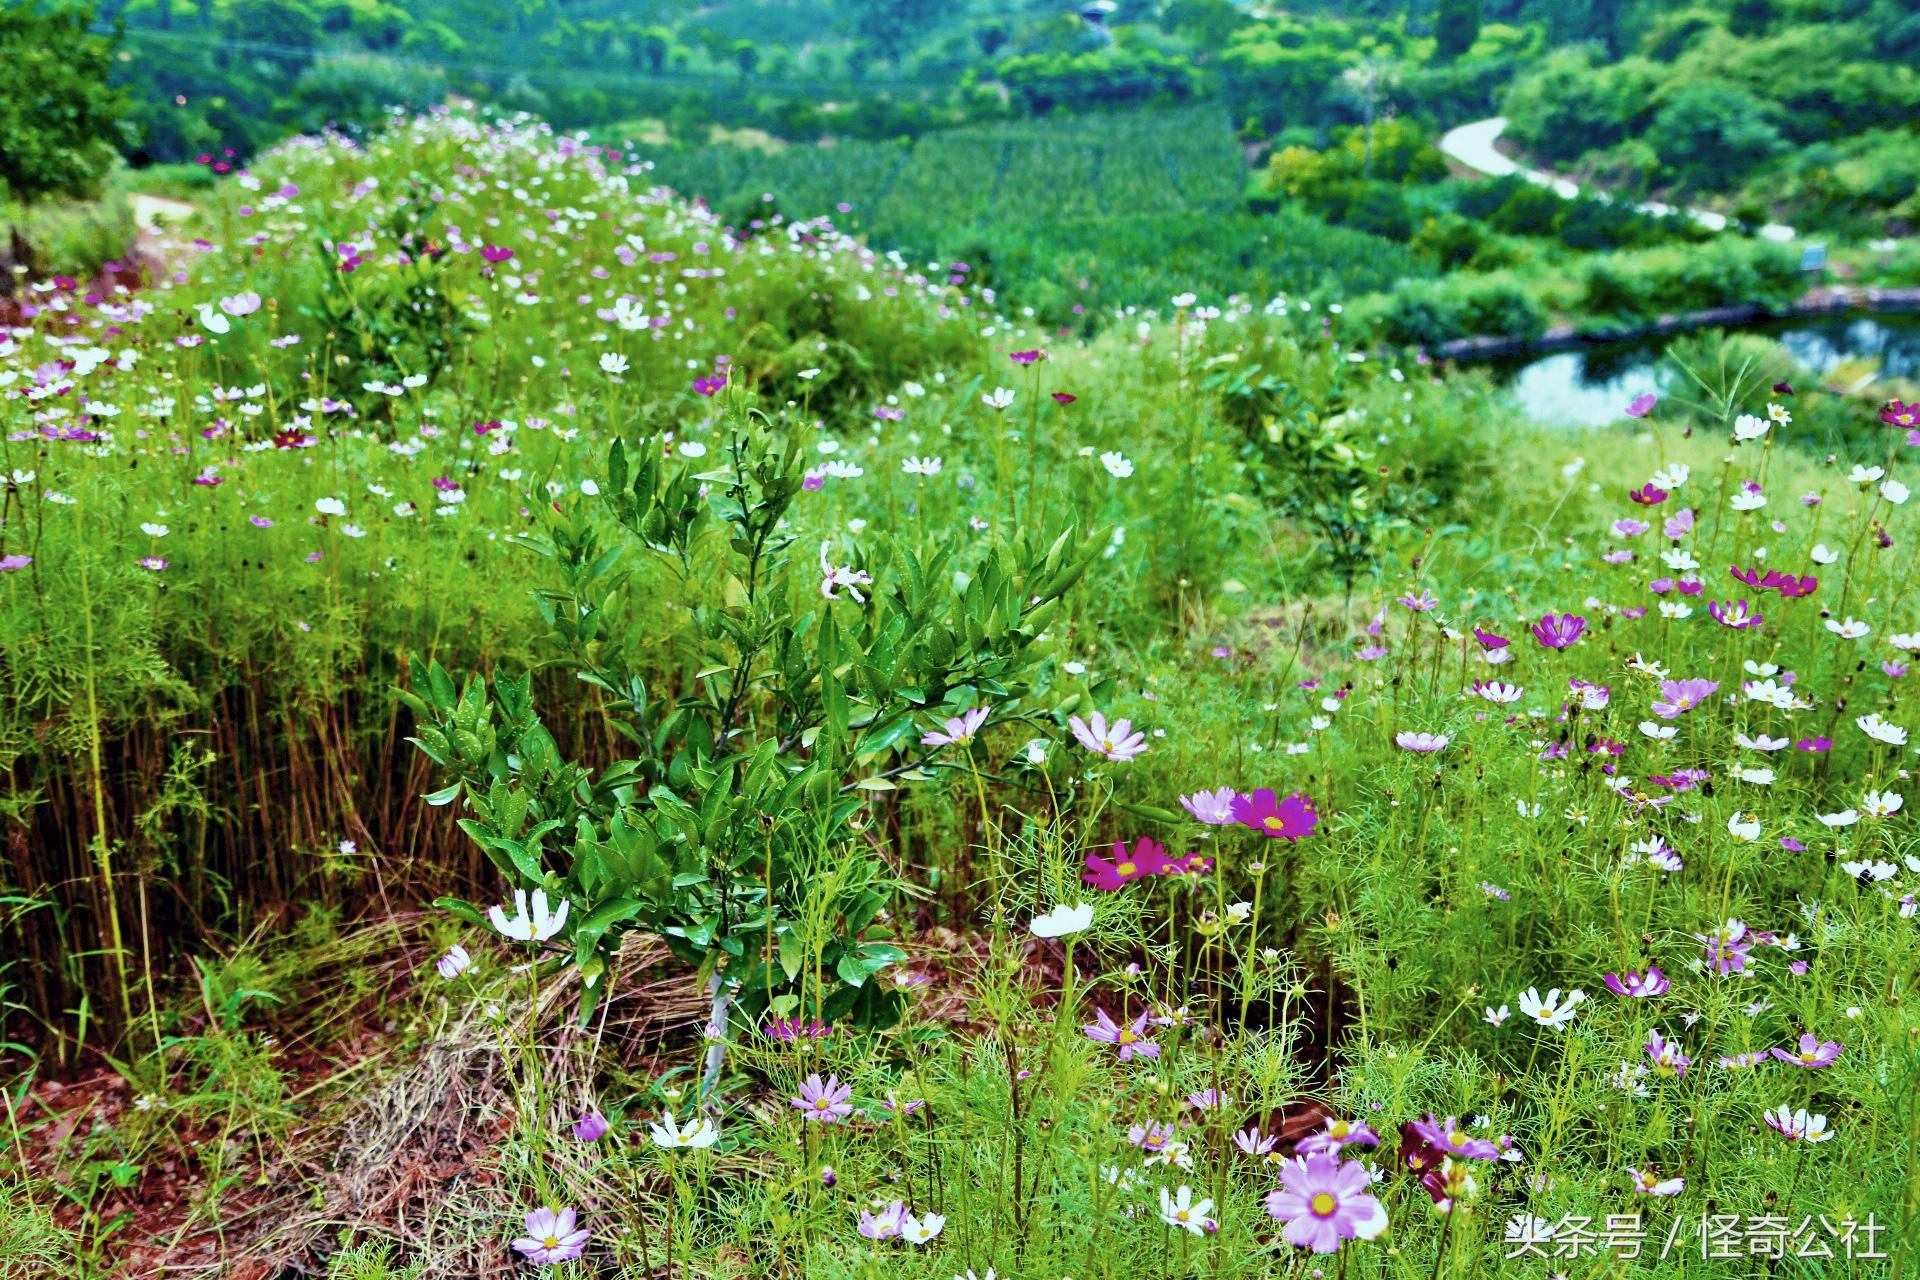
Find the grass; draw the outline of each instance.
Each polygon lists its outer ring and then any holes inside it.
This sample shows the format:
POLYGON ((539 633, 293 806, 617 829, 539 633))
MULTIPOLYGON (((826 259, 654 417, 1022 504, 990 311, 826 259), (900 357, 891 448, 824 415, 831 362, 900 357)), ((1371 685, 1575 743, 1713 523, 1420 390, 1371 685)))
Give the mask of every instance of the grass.
POLYGON ((1146 308, 1084 340, 1048 339, 959 281, 806 222, 736 241, 637 166, 522 124, 442 115, 370 142, 296 141, 206 197, 184 283, 70 308, 91 347, 22 334, 6 350, 0 742, 10 840, 8 1116, 0 1258, 53 1256, 70 1275, 139 1274, 186 1255, 350 1277, 498 1274, 541 1205, 577 1211, 585 1256, 553 1274, 890 1276, 1455 1275, 1597 1266, 1603 1223, 1650 1276, 1750 1274, 1748 1235, 1898 1253, 1920 1205, 1907 769, 1913 569, 1903 430, 1810 387, 1774 395, 1777 351, 1693 342, 1686 382, 1644 418, 1576 437, 1517 422, 1484 381, 1359 348, 1325 301, 1146 308), (1281 1235, 1299 1207, 1340 1166, 1338 1253, 1315 1255, 1281 1235), (1338 1120, 1381 1139, 1296 1165, 1295 1144, 1338 1120), (1728 566, 1817 576, 1800 598, 1726 577, 1728 566), (1701 1257, 1700 1227, 1736 1214, 1741 1258, 1701 1257), (1654 966, 1671 985, 1623 997, 1603 981, 1654 966), (1736 629, 1717 616, 1742 597, 1763 621, 1736 629), (1772 400, 1797 420, 1754 431, 1772 400))

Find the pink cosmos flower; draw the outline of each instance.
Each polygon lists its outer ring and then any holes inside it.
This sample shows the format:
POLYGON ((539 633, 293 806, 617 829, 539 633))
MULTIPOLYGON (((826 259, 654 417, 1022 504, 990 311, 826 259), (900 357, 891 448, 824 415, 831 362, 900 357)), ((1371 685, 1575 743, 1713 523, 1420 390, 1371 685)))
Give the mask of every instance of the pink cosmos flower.
POLYGON ((610 1132, 610 1126, 606 1119, 596 1110, 588 1110, 572 1125, 572 1131, 575 1137, 582 1142, 593 1143, 610 1132))
POLYGON ((1120 1061, 1127 1062, 1137 1055, 1149 1058, 1158 1058, 1161 1048, 1145 1037, 1148 1017, 1144 1012, 1126 1026, 1119 1025, 1103 1010, 1096 1010, 1096 1023, 1083 1026, 1083 1032, 1094 1041, 1113 1045, 1117 1048, 1120 1061))
POLYGON ((1716 681, 1699 678, 1682 680, 1662 680, 1661 685, 1661 696, 1652 703, 1652 712, 1663 719, 1673 719, 1701 704, 1717 690, 1720 684, 1716 681))
POLYGON ((895 1200, 877 1212, 865 1209, 860 1210, 858 1226, 859 1233, 867 1239, 879 1241, 897 1238, 901 1235, 902 1227, 906 1214, 905 1202, 895 1200))
POLYGON ((930 731, 923 736, 921 744, 929 746, 969 745, 989 716, 990 708, 978 707, 965 712, 962 716, 948 719, 943 730, 930 731))
POLYGON ((1256 1158, 1268 1157, 1273 1152, 1279 1141, 1278 1136, 1263 1136, 1257 1127, 1250 1127, 1234 1133, 1233 1140, 1235 1144, 1243 1153, 1256 1158))
POLYGON ((1637 396, 1631 401, 1624 411, 1626 415, 1635 418, 1644 418, 1652 411, 1658 400, 1657 394, 1649 392, 1637 396))
POLYGON ((1721 977, 1744 971, 1753 944, 1746 925, 1736 918, 1730 918, 1725 924, 1706 934, 1694 935, 1705 947, 1707 961, 1721 977))
POLYGON ((1769 1051, 1775 1059, 1808 1069, 1824 1069, 1837 1060, 1845 1047, 1842 1043, 1834 1041, 1821 1041, 1811 1033, 1803 1033, 1799 1038, 1796 1051, 1775 1047, 1769 1051))
POLYGON ((1077 741, 1090 752, 1116 762, 1128 762, 1146 751, 1146 735, 1134 729, 1130 719, 1121 718, 1109 725, 1102 713, 1095 711, 1087 721, 1075 716, 1069 718, 1069 725, 1077 741))
POLYGON ((33 557, 23 554, 9 554, 0 557, 0 572, 17 570, 25 567, 33 562, 33 557))
POLYGON ((840 1082, 836 1075, 831 1075, 823 1082, 817 1073, 812 1073, 801 1086, 797 1096, 790 1098, 791 1105, 802 1112, 803 1120, 827 1123, 839 1123, 852 1113, 853 1108, 849 1100, 852 1092, 851 1087, 840 1082))
POLYGON ((1679 1194, 1684 1188, 1685 1181, 1683 1177, 1676 1177, 1662 1180, 1654 1169, 1638 1170, 1630 1168, 1626 1170, 1633 1179, 1634 1189, 1637 1193, 1661 1197, 1669 1197, 1679 1194))
POLYGON ((761 1028, 762 1034, 772 1039, 790 1043, 799 1040, 821 1040, 832 1036, 832 1028, 817 1019, 806 1021, 796 1018, 776 1018, 761 1028))
POLYGON ((1657 967, 1650 967, 1644 975, 1631 971, 1622 978, 1612 973, 1604 974, 1603 983, 1615 994, 1632 998, 1649 998, 1664 994, 1670 989, 1670 983, 1657 967))
POLYGON ((1371 1182, 1367 1168, 1358 1162, 1341 1162, 1334 1154, 1320 1153, 1296 1157, 1281 1164, 1281 1187, 1266 1196, 1267 1213, 1286 1224, 1281 1234, 1290 1244, 1324 1254, 1336 1252, 1345 1239, 1374 1239, 1386 1230, 1389 1218, 1377 1198, 1370 1194, 1371 1182))
POLYGON ((1687 1068, 1692 1062, 1691 1058, 1685 1055, 1676 1044, 1666 1041, 1657 1029, 1650 1029, 1643 1049, 1657 1074, 1684 1077, 1687 1068))
POLYGON ((1181 795, 1179 799, 1182 806, 1199 822, 1211 825, 1225 825, 1234 821, 1233 809, 1237 796, 1231 787, 1222 787, 1214 790, 1202 790, 1190 795, 1181 795))
POLYGON ((1268 837, 1295 840, 1312 835, 1317 827, 1319 818, 1311 800, 1299 793, 1292 794, 1280 801, 1272 789, 1261 788, 1248 795, 1238 795, 1232 800, 1231 811, 1233 820, 1268 837))
POLYGON ((544 1206, 527 1214, 524 1221, 526 1236, 512 1240, 512 1247, 538 1265, 553 1265, 578 1259, 584 1254, 590 1232, 577 1226, 576 1212, 570 1208, 558 1210, 544 1206))
POLYGON ((1122 842, 1116 841, 1111 847, 1112 861, 1090 853, 1084 858, 1085 869, 1081 877, 1084 882, 1104 891, 1116 891, 1132 880, 1163 873, 1169 864, 1162 845, 1143 835, 1135 844, 1130 854, 1122 842))
POLYGON ((1364 1122, 1330 1118, 1325 1128, 1307 1136, 1298 1142, 1295 1149, 1298 1154, 1307 1155, 1318 1153, 1338 1154, 1347 1145, 1377 1146, 1380 1138, 1364 1122))
POLYGON ((1450 741, 1450 735, 1425 732, 1403 731, 1394 736, 1396 744, 1405 750, 1418 753, 1433 753, 1444 749, 1450 741))

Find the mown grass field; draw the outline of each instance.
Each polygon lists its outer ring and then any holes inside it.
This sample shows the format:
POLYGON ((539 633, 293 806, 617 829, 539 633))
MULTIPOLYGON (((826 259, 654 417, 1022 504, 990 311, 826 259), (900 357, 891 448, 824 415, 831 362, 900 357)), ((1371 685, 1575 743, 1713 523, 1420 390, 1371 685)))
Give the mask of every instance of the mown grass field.
MULTIPOLYGON (((962 274, 793 219, 746 237, 658 188, 667 174, 543 129, 436 113, 366 144, 299 139, 214 190, 175 270, 121 295, 43 288, 0 343, 0 770, 6 827, 1 1275, 468 1276, 1153 1277, 1836 1274, 1912 1270, 1920 1178, 1911 766, 1916 628, 1909 467, 1920 411, 1827 395, 1763 345, 1698 346, 1686 388, 1594 434, 1554 434, 1512 416, 1486 382, 1357 345, 1327 296, 1273 298, 1195 276, 1084 340, 1003 311, 962 274)), ((1100 176, 1099 210, 1215 191, 1038 131, 1030 145, 1100 176)), ((974 192, 982 218, 1092 197, 1012 168, 974 192)), ((919 146, 874 199, 955 193, 919 146)), ((942 151, 998 173, 1021 134, 942 151)))

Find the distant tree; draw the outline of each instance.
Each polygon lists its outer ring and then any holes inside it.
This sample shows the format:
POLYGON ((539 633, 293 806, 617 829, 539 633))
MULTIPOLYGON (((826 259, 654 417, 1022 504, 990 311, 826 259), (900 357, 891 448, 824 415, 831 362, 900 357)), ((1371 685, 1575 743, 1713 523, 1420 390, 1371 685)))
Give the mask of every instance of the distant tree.
POLYGON ((1707 189, 1737 184, 1749 170, 1778 154, 1786 145, 1767 104, 1741 88, 1696 81, 1678 90, 1657 113, 1645 137, 1660 157, 1663 169, 1680 181, 1707 189))
POLYGON ((1435 17, 1436 56, 1443 60, 1453 60, 1467 53, 1478 40, 1482 21, 1482 0, 1441 0, 1435 17))
POLYGON ((89 32, 92 8, 68 8, 44 11, 32 3, 0 9, 0 67, 4 67, 4 91, 0 91, 0 186, 23 203, 54 195, 85 193, 96 184, 127 140, 123 123, 128 104, 123 92, 108 86, 115 41, 89 32))
POLYGON ((906 54, 919 44, 950 8, 944 0, 842 0, 853 19, 855 32, 880 59, 898 67, 906 54))

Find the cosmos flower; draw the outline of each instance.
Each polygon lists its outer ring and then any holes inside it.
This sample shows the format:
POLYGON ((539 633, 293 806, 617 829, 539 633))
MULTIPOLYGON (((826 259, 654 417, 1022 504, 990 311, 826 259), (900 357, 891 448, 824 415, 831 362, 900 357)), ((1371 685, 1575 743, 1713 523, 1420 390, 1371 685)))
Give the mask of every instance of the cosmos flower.
POLYGON ((852 1113, 853 1108, 849 1100, 852 1092, 851 1086, 840 1083, 836 1074, 830 1074, 824 1082, 817 1073, 811 1073, 801 1086, 797 1095, 790 1098, 791 1105, 802 1113, 803 1120, 825 1123, 839 1123, 852 1113))
POLYGON ((1415 1171, 1435 1167, 1446 1157, 1492 1160, 1499 1159, 1500 1149, 1493 1141, 1471 1135, 1456 1117, 1449 1116, 1443 1120, 1430 1112, 1423 1119, 1403 1123, 1401 1154, 1402 1162, 1415 1171))
POLYGON ((525 889, 515 889, 514 894, 514 914, 509 918, 503 907, 495 904, 489 911, 489 919, 495 929, 505 937, 524 942, 544 942, 559 933, 566 924, 571 902, 562 896, 557 910, 551 910, 548 896, 544 888, 536 888, 531 895, 531 912, 529 908, 529 895, 525 889))
POLYGON ((584 1254, 590 1232, 578 1226, 575 1210, 543 1207, 527 1214, 524 1221, 526 1235, 512 1241, 512 1247, 537 1265, 554 1265, 578 1259, 584 1254))
POLYGON ((1093 916, 1093 907, 1085 902, 1072 905, 1058 904, 1051 911, 1035 917, 1030 924, 1031 931, 1037 938, 1050 939, 1065 936, 1083 931, 1091 925, 1093 916))
POLYGON ((1827 1116, 1809 1113, 1806 1109, 1792 1109, 1786 1104, 1781 1104, 1777 1109, 1764 1113, 1764 1121, 1772 1128, 1791 1141, 1804 1141, 1810 1143, 1818 1143, 1831 1139, 1835 1132, 1828 1127, 1827 1116))
POLYGON ((1403 731, 1395 735, 1395 743, 1404 750, 1416 753, 1433 753, 1444 749, 1451 740, 1450 735, 1418 731, 1403 731))
POLYGON ((1225 825, 1236 821, 1233 810, 1237 795, 1231 787, 1222 787, 1212 790, 1203 790, 1179 797, 1182 807, 1199 822, 1210 825, 1225 825))
MULTIPOLYGON (((650 1138, 656 1147, 669 1150, 694 1150, 711 1148, 719 1140, 718 1128, 705 1118, 699 1118, 683 1130, 670 1110, 662 1114, 660 1123, 649 1123, 650 1138)), ((808 1118, 815 1118, 815 1113, 806 1113, 808 1118)))
POLYGON ((611 1127, 603 1115, 596 1110, 588 1110, 572 1126, 572 1132, 579 1141, 593 1143, 608 1133, 611 1127))
POLYGON ((1811 1033, 1803 1033, 1798 1040, 1796 1049, 1775 1047, 1770 1050, 1772 1057, 1783 1062, 1809 1069, 1823 1069, 1833 1064, 1843 1052, 1844 1045, 1836 1041, 1821 1041, 1811 1033))
POLYGON ((1560 615, 1546 614, 1530 628, 1539 645, 1551 649, 1564 649, 1575 643, 1587 627, 1587 619, 1578 615, 1569 613, 1560 615))
POLYGON ((1118 1024, 1103 1010, 1096 1010, 1096 1023, 1083 1026, 1083 1034, 1094 1041, 1115 1046, 1120 1062, 1131 1061, 1135 1056, 1158 1058, 1161 1048, 1146 1038, 1148 1015, 1144 1012, 1127 1025, 1118 1024))
POLYGON ((1208 1228, 1212 1203, 1211 1199, 1202 1199, 1196 1203, 1193 1198, 1193 1188, 1182 1184, 1176 1193, 1170 1193, 1166 1187, 1161 1188, 1159 1194, 1162 1220, 1166 1225, 1187 1231, 1195 1235, 1204 1235, 1208 1228))
POLYGON ((1629 972, 1623 978, 1611 973, 1604 974, 1603 983, 1616 994, 1632 998, 1648 998, 1665 994, 1670 988, 1670 983, 1657 967, 1649 967, 1644 976, 1635 972, 1629 972))
POLYGON ((1356 1161, 1341 1162, 1333 1153, 1317 1152, 1281 1163, 1281 1187, 1269 1193, 1265 1202, 1269 1215, 1285 1223, 1282 1234, 1287 1243, 1322 1254, 1335 1253, 1347 1239, 1375 1239, 1388 1228, 1388 1216, 1377 1198, 1371 1194, 1371 1178, 1365 1166, 1356 1161))
POLYGON ((1260 788, 1248 795, 1236 795, 1231 804, 1231 813, 1235 822, 1259 832, 1267 838, 1296 840, 1313 835, 1320 820, 1311 800, 1297 792, 1279 800, 1272 789, 1260 788))
POLYGON ((965 747, 970 744, 989 716, 990 708, 978 707, 967 711, 960 716, 946 719, 943 730, 928 731, 921 739, 923 745, 938 747, 952 745, 965 747))
POLYGON ((436 961, 436 969, 442 979, 451 981, 466 972, 471 966, 471 957, 464 947, 457 944, 436 961))
POLYGON ((1520 1010, 1542 1027, 1565 1031, 1575 1017, 1576 1008, 1586 997, 1579 988, 1568 992, 1562 1004, 1560 988, 1552 988, 1543 999, 1536 988, 1530 987, 1518 997, 1520 1010))
POLYGON ((1145 734, 1135 730, 1130 719, 1121 718, 1109 725, 1104 715, 1096 710, 1087 721, 1073 715, 1069 720, 1069 726, 1076 740, 1087 750, 1106 759, 1117 762, 1128 762, 1146 751, 1145 734))
POLYGON ((1660 1197, 1667 1197, 1678 1195, 1684 1188, 1684 1177, 1662 1179, 1654 1169, 1638 1170, 1630 1167, 1627 1171, 1633 1182, 1633 1186, 1636 1193, 1660 1197))
POLYGON ((1330 1117, 1324 1129, 1318 1130, 1299 1141, 1295 1149, 1298 1154, 1307 1155, 1323 1152, 1336 1154, 1348 1145, 1377 1146, 1381 1139, 1363 1122, 1330 1117))
POLYGON ((1084 859, 1083 882, 1103 891, 1115 891, 1135 879, 1162 874, 1169 865, 1163 846, 1144 835, 1136 841, 1131 852, 1118 840, 1111 847, 1112 861, 1089 852, 1084 859))

